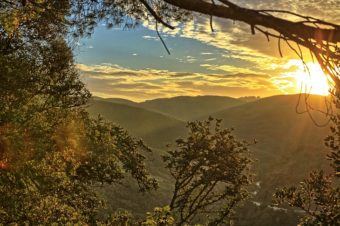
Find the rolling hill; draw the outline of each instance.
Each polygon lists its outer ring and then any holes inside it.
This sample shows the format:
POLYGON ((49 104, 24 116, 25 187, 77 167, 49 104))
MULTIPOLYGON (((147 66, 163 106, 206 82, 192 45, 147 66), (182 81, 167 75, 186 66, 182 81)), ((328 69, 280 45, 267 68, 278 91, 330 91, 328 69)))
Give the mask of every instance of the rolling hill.
POLYGON ((95 99, 89 102, 88 112, 93 116, 101 115, 107 120, 114 122, 125 129, 131 134, 136 137, 141 138, 149 145, 153 147, 160 147, 164 148, 169 142, 173 142, 179 136, 185 134, 185 122, 160 113, 141 108, 119 103, 113 103, 106 100, 104 101, 95 99))
POLYGON ((185 121, 192 120, 211 113, 229 108, 245 103, 238 99, 233 98, 229 97, 217 96, 197 96, 193 97, 189 96, 180 96, 178 97, 168 98, 164 98, 146 101, 139 104, 147 109, 153 110, 185 121))
POLYGON ((94 96, 90 99, 97 101, 103 101, 112 103, 128 105, 129 106, 133 106, 138 107, 138 105, 139 103, 126 99, 120 98, 105 98, 94 96))
POLYGON ((223 110, 239 105, 246 103, 248 101, 241 99, 243 98, 237 99, 231 97, 217 96, 177 96, 179 97, 167 98, 162 98, 144 101, 139 103, 124 99, 118 98, 108 98, 106 99, 102 98, 94 97, 94 99, 114 103, 123 104, 136 107, 142 108, 156 112, 176 118, 180 120, 186 121, 196 119, 202 116, 215 112, 223 110))

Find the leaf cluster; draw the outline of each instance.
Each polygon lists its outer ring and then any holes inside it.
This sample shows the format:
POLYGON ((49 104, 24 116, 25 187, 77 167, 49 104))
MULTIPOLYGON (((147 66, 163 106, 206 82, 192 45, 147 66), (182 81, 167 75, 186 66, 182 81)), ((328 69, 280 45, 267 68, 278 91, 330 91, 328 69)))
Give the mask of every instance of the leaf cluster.
POLYGON ((339 225, 340 221, 340 188, 334 185, 335 182, 332 182, 332 176, 328 176, 322 171, 313 171, 308 178, 302 182, 297 186, 287 187, 277 190, 274 196, 274 203, 279 204, 286 203, 290 206, 300 209, 304 212, 304 216, 300 220, 300 225, 339 225))
POLYGON ((232 133, 232 129, 221 129, 221 120, 216 120, 209 118, 208 120, 188 123, 189 134, 186 139, 178 139, 176 142, 176 149, 168 152, 168 155, 164 156, 165 163, 175 181, 173 196, 170 205, 171 210, 176 213, 176 225, 192 224, 197 217, 204 216, 208 219, 208 225, 214 225, 229 224, 233 209, 237 204, 248 196, 246 186, 250 184, 252 180, 252 176, 250 173, 250 166, 251 162, 248 149, 249 144, 244 141, 238 140, 232 133))

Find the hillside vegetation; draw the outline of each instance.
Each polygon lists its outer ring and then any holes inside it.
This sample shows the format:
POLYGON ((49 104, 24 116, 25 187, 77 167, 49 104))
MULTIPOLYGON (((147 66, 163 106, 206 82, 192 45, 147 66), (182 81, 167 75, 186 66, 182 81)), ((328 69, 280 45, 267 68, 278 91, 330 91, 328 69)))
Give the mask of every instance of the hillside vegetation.
POLYGON ((88 110, 89 113, 94 116, 100 114, 106 119, 114 122, 130 132, 133 135, 146 141, 150 145, 154 147, 163 147, 169 142, 173 141, 181 135, 185 133, 185 122, 163 114, 145 109, 124 104, 116 103, 112 103, 108 101, 96 100, 92 100, 89 105, 88 110))
MULTIPOLYGON (((172 183, 163 167, 160 156, 166 149, 165 144, 173 143, 176 138, 185 134, 185 122, 175 117, 181 113, 189 120, 198 119, 197 115, 201 115, 200 119, 205 119, 210 115, 216 118, 223 119, 223 127, 234 128, 238 137, 253 142, 256 138, 257 144, 252 146, 253 156, 256 160, 254 168, 256 175, 256 185, 254 189, 255 195, 251 200, 261 206, 249 203, 242 210, 242 225, 259 225, 268 222, 287 225, 286 213, 294 223, 296 219, 296 214, 276 211, 268 207, 271 203, 272 195, 276 188, 284 185, 297 183, 307 176, 312 169, 328 167, 325 158, 325 148, 322 141, 328 133, 328 127, 317 127, 313 122, 308 114, 297 114, 296 109, 298 102, 298 95, 288 95, 286 96, 276 96, 265 98, 252 102, 241 102, 231 98, 224 98, 216 97, 216 103, 222 100, 231 100, 236 106, 225 105, 225 109, 213 108, 195 108, 196 113, 190 116, 188 112, 192 111, 192 105, 200 106, 199 100, 203 101, 202 106, 206 106, 208 99, 212 101, 213 97, 184 98, 160 99, 149 101, 151 107, 169 106, 171 102, 171 108, 164 108, 161 114, 145 107, 148 104, 142 103, 133 107, 128 105, 119 104, 108 101, 93 101, 89 109, 92 114, 99 114, 125 128, 130 132, 146 141, 149 146, 156 147, 153 156, 150 156, 150 169, 160 182, 160 191, 145 196, 137 194, 131 185, 125 195, 118 189, 109 189, 105 192, 112 200, 111 206, 129 209, 141 214, 147 209, 151 210, 153 206, 165 205, 170 194, 172 183), (183 100, 193 100, 191 104, 183 104, 183 100), (131 192, 136 199, 132 205, 131 201, 131 192), (142 203, 147 196, 149 203, 142 203), (177 103, 180 110, 174 111, 177 103)), ((324 97, 316 96, 311 96, 308 101, 315 108, 320 109, 324 107, 324 97)), ((326 120, 325 116, 312 111, 313 118, 320 123, 326 120)), ((299 110, 303 111, 305 107, 303 100, 299 106, 299 110)))

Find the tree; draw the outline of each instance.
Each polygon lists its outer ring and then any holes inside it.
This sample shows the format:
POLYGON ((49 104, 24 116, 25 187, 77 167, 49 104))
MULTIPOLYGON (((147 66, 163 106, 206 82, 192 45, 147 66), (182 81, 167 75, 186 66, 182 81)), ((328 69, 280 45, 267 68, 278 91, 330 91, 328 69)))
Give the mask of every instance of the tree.
POLYGON ((146 221, 145 219, 140 225, 143 226, 170 226, 174 225, 175 221, 173 217, 171 215, 171 211, 169 206, 167 206, 163 208, 155 208, 153 212, 151 212, 147 213, 146 221))
MULTIPOLYGON (((99 119, 90 119, 87 114, 82 108, 52 107, 45 112, 36 111, 30 106, 26 107, 31 113, 29 120, 16 122, 15 115, 6 114, 11 121, 6 123, 0 130, 1 145, 0 194, 0 222, 7 224, 13 223, 24 224, 50 224, 55 223, 64 224, 68 223, 91 224, 96 220, 98 209, 103 206, 94 188, 103 184, 109 184, 118 183, 124 178, 126 174, 130 174, 139 184, 143 192, 157 187, 155 180, 150 177, 145 168, 143 152, 149 150, 142 142, 131 138, 123 129, 99 119)), ((18 118, 27 119, 24 111, 18 118)))
POLYGON ((315 171, 310 174, 310 177, 302 182, 298 186, 286 187, 278 190, 275 194, 275 203, 280 204, 287 203, 288 205, 302 210, 305 214, 300 220, 300 225, 324 225, 331 226, 340 224, 340 188, 335 186, 334 185, 334 179, 330 176, 326 176, 323 171, 315 171))
MULTIPOLYGON (((327 136, 325 140, 325 145, 330 149, 330 153, 327 155, 327 159, 331 161, 331 165, 334 171, 334 175, 338 178, 340 178, 340 114, 337 114, 332 116, 331 120, 333 124, 331 127, 331 135, 327 136)), ((340 107, 339 103, 340 101, 339 99, 336 100, 337 108, 339 108, 340 107)))
POLYGON ((172 199, 169 206, 175 217, 177 226, 192 224, 196 222, 198 218, 206 217, 207 220, 200 220, 210 226, 216 225, 229 225, 234 210, 237 205, 249 195, 246 188, 252 181, 252 177, 250 173, 250 163, 252 162, 249 157, 248 144, 243 141, 239 141, 232 133, 232 129, 221 129, 221 120, 216 120, 209 118, 208 120, 188 123, 189 133, 187 139, 178 139, 176 142, 176 149, 168 152, 168 155, 164 156, 164 160, 168 169, 175 182, 172 199))
POLYGON ((0 6, 0 127, 0 222, 5 225, 16 224, 43 225, 58 224, 94 224, 97 220, 97 212, 104 205, 96 192, 95 186, 118 183, 129 174, 135 179, 142 191, 156 188, 157 182, 147 173, 143 153, 151 151, 140 141, 132 138, 121 128, 100 118, 91 119, 83 108, 91 95, 80 80, 74 64, 72 51, 65 39, 68 27, 66 18, 70 10, 68 1, 1 1, 0 6))

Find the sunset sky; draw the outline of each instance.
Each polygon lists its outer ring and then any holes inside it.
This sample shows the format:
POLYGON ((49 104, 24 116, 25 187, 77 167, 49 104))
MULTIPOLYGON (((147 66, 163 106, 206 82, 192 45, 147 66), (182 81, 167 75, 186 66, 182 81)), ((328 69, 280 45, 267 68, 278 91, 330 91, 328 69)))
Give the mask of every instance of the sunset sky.
MULTIPOLYGON (((278 94, 299 93, 302 84, 303 90, 323 95, 327 93, 327 80, 317 65, 309 64, 313 72, 311 77, 303 71, 303 65, 286 46, 282 43, 283 59, 279 55, 277 40, 273 39, 268 42, 265 36, 259 33, 252 35, 248 26, 240 22, 235 22, 226 20, 214 19, 214 25, 215 33, 211 31, 208 17, 200 15, 195 15, 194 20, 186 24, 177 24, 178 29, 171 31, 166 29, 162 30, 162 36, 171 52, 171 56, 167 54, 154 29, 154 24, 145 22, 142 26, 128 31, 121 28, 107 29, 103 23, 97 28, 91 38, 81 40, 75 51, 77 66, 81 73, 83 80, 94 96, 124 98, 136 101, 165 97, 184 95, 220 95, 236 97, 247 96, 268 96, 278 94)), ((263 9, 284 9, 330 21, 336 23, 340 22, 340 10, 335 6, 340 4, 340 0, 314 0, 296 1, 243 0, 238 2, 240 6, 263 9)), ((309 54, 305 53, 306 59, 310 59, 309 54)))

